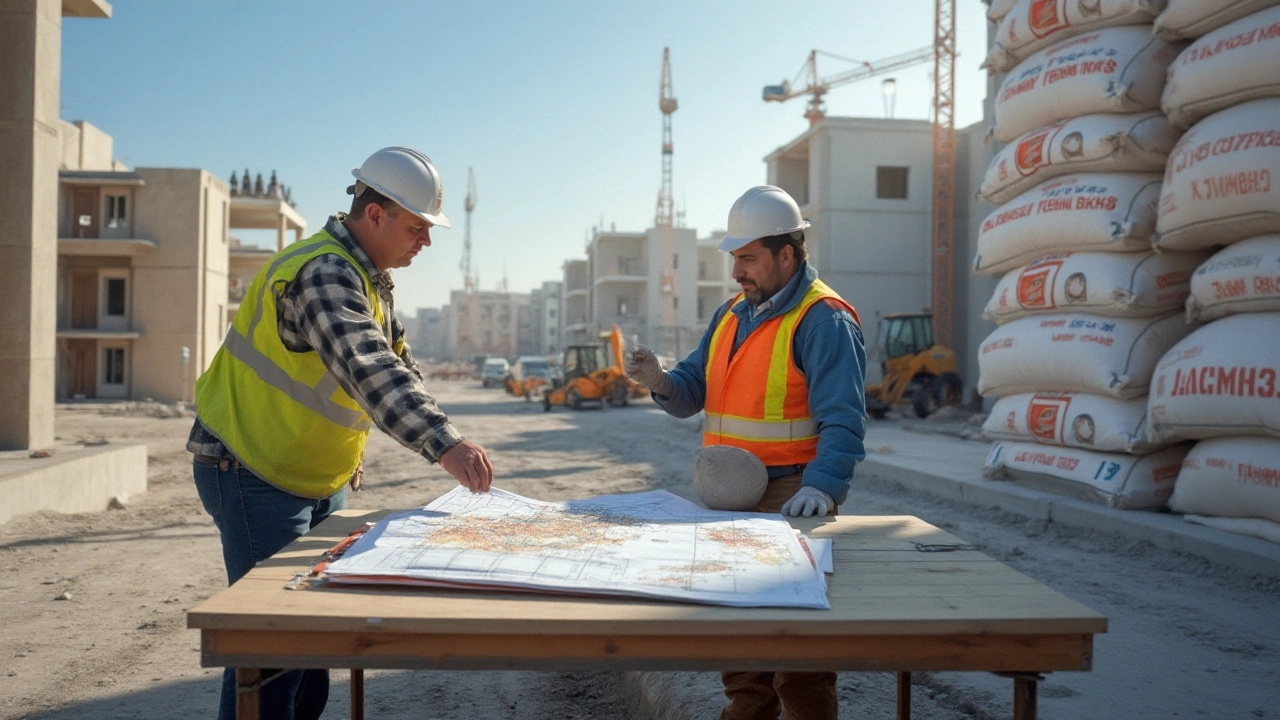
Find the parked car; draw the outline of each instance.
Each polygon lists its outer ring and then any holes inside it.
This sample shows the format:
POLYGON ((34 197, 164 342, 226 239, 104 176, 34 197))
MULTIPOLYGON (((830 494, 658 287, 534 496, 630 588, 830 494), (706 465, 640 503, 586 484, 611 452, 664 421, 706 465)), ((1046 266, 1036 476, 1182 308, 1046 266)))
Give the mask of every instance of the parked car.
POLYGON ((481 379, 483 387, 487 388, 493 386, 503 386, 510 369, 508 361, 504 358, 487 358, 484 362, 481 372, 481 379))

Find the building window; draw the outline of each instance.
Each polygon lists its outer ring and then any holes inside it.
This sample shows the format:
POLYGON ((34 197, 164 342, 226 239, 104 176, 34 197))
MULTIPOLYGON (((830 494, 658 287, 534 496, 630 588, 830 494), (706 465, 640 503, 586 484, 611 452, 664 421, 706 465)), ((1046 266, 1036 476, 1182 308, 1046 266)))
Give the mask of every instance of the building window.
POLYGON ((119 385, 124 385, 124 366, 125 352, 124 348, 104 348, 103 365, 104 371, 103 380, 104 384, 119 385))
POLYGON ((106 195, 106 207, 107 227, 114 228, 125 227, 127 221, 126 208, 126 196, 120 195, 106 195))
POLYGON ((679 306, 679 297, 674 295, 672 299, 673 303, 673 308, 674 310, 678 310, 679 306))
POLYGON ((679 266, 678 259, 678 254, 673 254, 672 262, 673 262, 672 266, 673 270, 678 270, 679 266))
POLYGON ((105 283, 105 292, 106 296, 105 309, 105 315, 113 317, 123 317, 126 313, 126 280, 122 278, 106 278, 105 283))
POLYGON ((698 268, 698 280, 705 280, 707 277, 707 266, 706 261, 699 261, 698 268))
POLYGON ((617 297, 617 315, 624 317, 628 315, 628 298, 624 297, 617 297))
POLYGON ((908 167, 878 166, 876 170, 876 190, 878 199, 908 199, 908 167))

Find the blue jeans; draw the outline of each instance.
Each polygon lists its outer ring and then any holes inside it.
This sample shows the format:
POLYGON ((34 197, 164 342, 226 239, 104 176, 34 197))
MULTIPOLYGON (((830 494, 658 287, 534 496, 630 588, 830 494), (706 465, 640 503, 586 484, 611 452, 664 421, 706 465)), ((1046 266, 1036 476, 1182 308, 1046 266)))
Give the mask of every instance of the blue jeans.
MULTIPOLYGON (((203 507, 212 517, 220 533, 224 560, 230 586, 256 565, 308 532, 333 512, 345 508, 347 487, 326 498, 317 500, 292 495, 274 487, 231 459, 218 462, 193 461, 193 474, 197 491, 203 507)), ((285 720, 313 720, 321 716, 328 700, 329 678, 327 669, 289 670, 262 687, 261 696, 261 717, 285 720)), ((218 720, 234 720, 236 704, 235 669, 225 668, 218 720)))

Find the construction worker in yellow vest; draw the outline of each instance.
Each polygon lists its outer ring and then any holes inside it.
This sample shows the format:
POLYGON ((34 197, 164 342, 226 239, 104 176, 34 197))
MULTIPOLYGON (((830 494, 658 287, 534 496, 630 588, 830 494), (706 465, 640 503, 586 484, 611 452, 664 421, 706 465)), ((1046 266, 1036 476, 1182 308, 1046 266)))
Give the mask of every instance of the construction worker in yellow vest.
MULTIPOLYGON (((649 347, 634 346, 627 351, 627 374, 650 388, 654 400, 669 414, 682 418, 704 411, 703 445, 731 445, 754 453, 768 469, 769 481, 763 497, 752 510, 793 516, 832 515, 847 496, 855 465, 865 457, 865 347, 856 310, 819 279, 809 261, 803 231, 810 225, 791 196, 776 186, 758 186, 747 191, 730 208, 727 234, 718 247, 733 256, 732 276, 743 291, 715 311, 697 348, 667 373, 649 347)), ((721 720, 753 720, 783 716, 789 720, 836 719, 838 708, 835 672, 728 672, 721 673, 729 703, 720 715, 721 720)))
MULTIPOLYGON (((431 228, 452 226, 442 211, 443 191, 439 175, 427 156, 407 147, 387 147, 376 152, 352 173, 357 180, 347 191, 354 196, 349 214, 336 213, 316 235, 284 248, 269 260, 250 286, 221 347, 196 384, 197 418, 186 447, 194 454, 193 472, 199 497, 219 529, 229 584, 344 506, 348 487, 359 489, 361 456, 371 427, 375 425, 430 462, 436 462, 472 492, 487 492, 494 474, 484 449, 461 436, 427 391, 395 315, 390 269, 408 266, 422 249, 431 246, 431 228)), ((262 717, 303 720, 320 717, 328 698, 327 670, 291 670, 262 688, 262 717)), ((230 668, 224 673, 219 718, 230 720, 235 714, 235 675, 230 668)))

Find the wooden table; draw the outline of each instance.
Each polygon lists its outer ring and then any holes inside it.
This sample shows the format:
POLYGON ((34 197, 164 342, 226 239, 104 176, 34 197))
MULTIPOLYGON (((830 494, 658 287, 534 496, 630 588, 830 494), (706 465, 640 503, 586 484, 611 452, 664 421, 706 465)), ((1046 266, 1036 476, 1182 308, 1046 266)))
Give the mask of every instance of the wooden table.
POLYGON ((201 629, 203 667, 237 667, 239 718, 257 720, 260 687, 271 678, 261 668, 352 668, 352 718, 363 717, 363 669, 678 670, 798 670, 889 671, 898 673, 898 719, 910 717, 910 671, 990 671, 1014 678, 1014 720, 1035 719, 1037 682, 1045 672, 1091 669, 1093 634, 1107 631, 1107 619, 922 521, 910 516, 846 516, 824 519, 794 519, 793 525, 814 537, 834 539, 835 574, 829 577, 830 610, 713 607, 665 602, 511 593, 318 585, 300 590, 285 590, 286 583, 361 524, 386 513, 346 509, 189 612, 188 627, 201 629))

